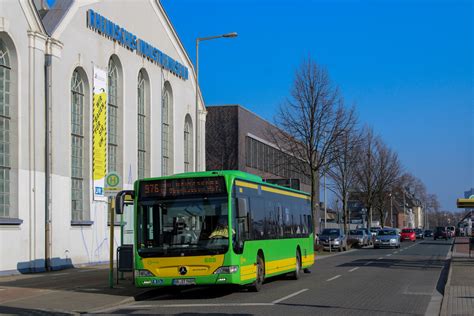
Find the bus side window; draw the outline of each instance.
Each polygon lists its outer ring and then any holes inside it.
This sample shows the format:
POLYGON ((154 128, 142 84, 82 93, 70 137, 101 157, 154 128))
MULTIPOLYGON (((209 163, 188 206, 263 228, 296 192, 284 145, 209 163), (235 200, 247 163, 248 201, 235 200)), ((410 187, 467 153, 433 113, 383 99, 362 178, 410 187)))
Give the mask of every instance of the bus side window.
POLYGON ((265 199, 258 197, 253 197, 250 199, 251 215, 251 223, 252 235, 253 239, 265 239, 264 232, 265 209, 265 199))
POLYGON ((277 236, 282 237, 283 235, 283 213, 281 205, 280 206, 279 202, 275 208, 276 221, 277 231, 277 236))

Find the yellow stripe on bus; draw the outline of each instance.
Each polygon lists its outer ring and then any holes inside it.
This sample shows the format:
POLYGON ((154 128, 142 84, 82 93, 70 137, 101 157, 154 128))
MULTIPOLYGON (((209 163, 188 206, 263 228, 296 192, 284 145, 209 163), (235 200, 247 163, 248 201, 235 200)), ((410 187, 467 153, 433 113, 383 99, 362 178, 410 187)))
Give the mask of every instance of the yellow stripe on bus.
POLYGON ((244 182, 236 180, 235 183, 236 185, 249 188, 254 189, 258 189, 258 185, 257 184, 247 183, 249 182, 244 182))
POLYGON ((266 274, 271 274, 276 273, 287 270, 295 269, 296 265, 296 258, 286 258, 288 259, 284 259, 269 261, 265 263, 265 270, 266 274))
MULTIPOLYGON (((309 200, 310 198, 311 197, 305 195, 283 190, 270 187, 269 187, 262 185, 261 188, 264 191, 290 196, 309 200)), ((249 188, 257 190, 259 186, 256 184, 236 180, 235 183, 238 186, 249 188)))
POLYGON ((270 187, 262 186, 262 190, 269 192, 285 195, 309 200, 310 198, 308 196, 292 192, 282 190, 270 187))
MULTIPOLYGON (((265 261, 265 274, 270 275, 285 271, 293 271, 296 266, 296 258, 288 258, 284 259, 269 261, 265 261)), ((256 265, 254 264, 249 265, 241 266, 241 281, 244 281, 256 278, 256 265)), ((314 262, 314 254, 313 254, 302 257, 302 267, 306 267, 311 266, 314 262)))

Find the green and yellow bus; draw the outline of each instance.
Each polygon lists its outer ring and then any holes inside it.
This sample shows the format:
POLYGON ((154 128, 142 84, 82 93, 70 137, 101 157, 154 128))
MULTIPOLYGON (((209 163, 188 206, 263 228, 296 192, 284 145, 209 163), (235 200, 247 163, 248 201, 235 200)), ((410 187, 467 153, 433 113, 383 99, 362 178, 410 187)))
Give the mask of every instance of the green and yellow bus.
POLYGON ((291 274, 294 279, 299 279, 302 270, 309 268, 314 263, 313 236, 310 196, 302 192, 264 182, 260 177, 239 171, 211 171, 207 172, 184 173, 166 177, 143 179, 135 182, 134 191, 124 191, 118 194, 116 203, 119 213, 123 206, 123 198, 126 193, 133 195, 134 207, 134 278, 136 287, 157 287, 179 285, 202 285, 233 284, 249 286, 251 290, 259 291, 265 278, 282 274, 291 274))

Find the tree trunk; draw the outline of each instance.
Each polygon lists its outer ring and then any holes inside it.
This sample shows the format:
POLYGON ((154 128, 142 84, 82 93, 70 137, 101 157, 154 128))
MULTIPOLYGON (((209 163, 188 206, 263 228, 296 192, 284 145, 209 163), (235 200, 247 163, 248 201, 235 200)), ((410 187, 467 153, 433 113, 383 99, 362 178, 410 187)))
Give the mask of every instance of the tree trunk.
POLYGON ((370 229, 372 224, 372 209, 369 205, 369 207, 367 207, 367 215, 368 217, 367 228, 370 229))
POLYGON ((317 192, 316 192, 318 187, 316 184, 316 179, 315 174, 317 173, 313 170, 311 170, 311 204, 313 223, 313 230, 315 235, 321 231, 319 231, 320 229, 319 225, 320 219, 319 202, 317 199, 317 192))
POLYGON ((344 203, 343 207, 344 219, 344 231, 347 236, 349 229, 349 218, 348 209, 346 205, 344 203))

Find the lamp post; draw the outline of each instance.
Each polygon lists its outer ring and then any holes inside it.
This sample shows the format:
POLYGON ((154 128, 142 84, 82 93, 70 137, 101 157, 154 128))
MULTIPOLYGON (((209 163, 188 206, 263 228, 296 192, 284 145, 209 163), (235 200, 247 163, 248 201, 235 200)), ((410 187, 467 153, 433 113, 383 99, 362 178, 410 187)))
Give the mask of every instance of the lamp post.
POLYGON ((390 213, 391 227, 394 228, 393 213, 393 196, 392 192, 389 194, 390 198, 390 213))
POLYGON ((239 36, 235 31, 230 33, 223 34, 221 35, 213 36, 198 38, 196 40, 196 72, 195 81, 196 85, 195 90, 196 88, 195 107, 195 124, 196 126, 195 131, 196 137, 195 160, 194 162, 195 166, 194 170, 197 171, 198 161, 198 150, 199 146, 198 142, 199 136, 198 138, 199 128, 199 121, 198 117, 199 113, 199 104, 198 106, 199 98, 199 81, 198 77, 199 69, 199 42, 221 38, 233 38, 239 36))

